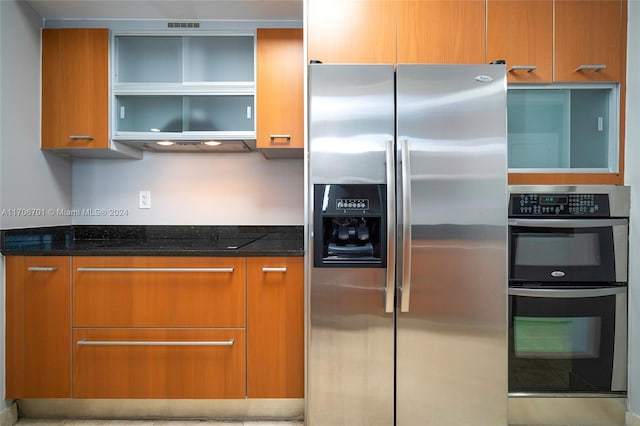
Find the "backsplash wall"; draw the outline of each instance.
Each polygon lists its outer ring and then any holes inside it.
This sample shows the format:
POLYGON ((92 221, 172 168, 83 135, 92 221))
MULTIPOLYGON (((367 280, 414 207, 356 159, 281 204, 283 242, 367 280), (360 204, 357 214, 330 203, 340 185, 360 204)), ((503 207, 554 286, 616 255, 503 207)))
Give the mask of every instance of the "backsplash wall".
POLYGON ((304 169, 302 160, 267 160, 258 152, 233 154, 153 153, 145 152, 143 160, 73 160, 72 211, 60 213, 70 216, 73 224, 146 225, 302 225, 304 208, 304 169), (151 191, 151 209, 138 209, 138 198, 140 190, 151 191))

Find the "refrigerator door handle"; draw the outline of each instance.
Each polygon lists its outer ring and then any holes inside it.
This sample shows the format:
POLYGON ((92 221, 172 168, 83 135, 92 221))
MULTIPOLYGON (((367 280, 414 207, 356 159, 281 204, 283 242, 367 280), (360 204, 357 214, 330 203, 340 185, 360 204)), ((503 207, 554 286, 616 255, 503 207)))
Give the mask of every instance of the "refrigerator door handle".
POLYGON ((387 269, 385 295, 385 313, 394 313, 395 277, 395 239, 396 241, 395 218, 396 201, 395 190, 395 171, 394 140, 388 140, 385 142, 386 154, 386 171, 387 199, 387 269))
POLYGON ((409 140, 401 140, 401 172, 402 192, 403 198, 402 202, 403 210, 402 214, 403 220, 403 233, 402 237, 403 251, 402 279, 400 291, 401 302, 400 303, 400 312, 409 312, 411 281, 411 241, 412 237, 411 232, 411 193, 409 140))

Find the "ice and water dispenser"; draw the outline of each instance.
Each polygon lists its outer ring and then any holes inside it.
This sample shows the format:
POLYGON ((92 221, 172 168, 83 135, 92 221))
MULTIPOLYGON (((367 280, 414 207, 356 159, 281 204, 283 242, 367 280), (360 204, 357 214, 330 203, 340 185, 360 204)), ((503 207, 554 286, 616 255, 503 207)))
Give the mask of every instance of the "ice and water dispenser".
POLYGON ((315 184, 314 192, 314 267, 386 267, 386 238, 387 234, 385 213, 386 205, 386 186, 379 184, 315 184))

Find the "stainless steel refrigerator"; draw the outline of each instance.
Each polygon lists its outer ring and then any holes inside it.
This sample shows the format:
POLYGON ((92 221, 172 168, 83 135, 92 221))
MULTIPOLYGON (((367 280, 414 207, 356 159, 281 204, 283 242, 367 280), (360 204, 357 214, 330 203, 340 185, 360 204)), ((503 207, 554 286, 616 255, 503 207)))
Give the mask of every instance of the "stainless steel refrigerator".
POLYGON ((507 424, 507 254, 506 81, 504 65, 346 65, 311 64, 308 76, 307 259, 306 425, 313 426, 409 426, 498 426, 507 424))

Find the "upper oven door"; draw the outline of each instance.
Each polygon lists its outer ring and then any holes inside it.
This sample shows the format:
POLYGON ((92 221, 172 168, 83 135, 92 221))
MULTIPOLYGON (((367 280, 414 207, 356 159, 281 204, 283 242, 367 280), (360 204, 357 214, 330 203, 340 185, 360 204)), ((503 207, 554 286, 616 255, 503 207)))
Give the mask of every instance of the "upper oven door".
POLYGON ((509 219, 509 228, 510 232, 509 249, 510 262, 509 273, 510 283, 527 282, 596 282, 600 283, 627 282, 628 219, 509 219))

